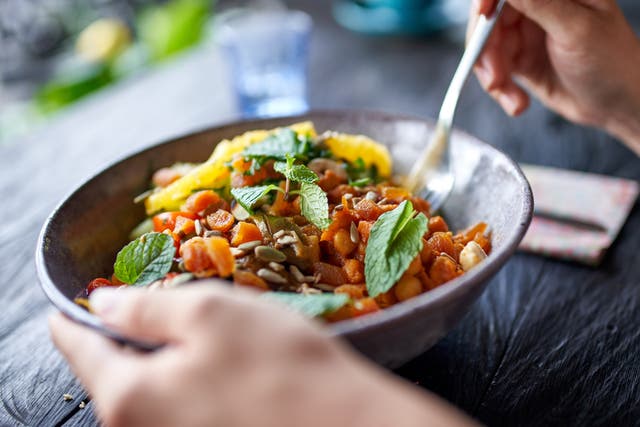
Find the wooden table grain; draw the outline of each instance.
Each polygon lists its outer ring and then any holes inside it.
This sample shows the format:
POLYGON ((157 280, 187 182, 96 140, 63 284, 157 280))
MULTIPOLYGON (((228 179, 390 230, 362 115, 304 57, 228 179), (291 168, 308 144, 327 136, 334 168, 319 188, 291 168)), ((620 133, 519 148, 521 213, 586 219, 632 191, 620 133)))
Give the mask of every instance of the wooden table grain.
MULTIPOLYGON (((510 260, 458 327, 428 352, 397 370, 398 374, 439 394, 478 420, 491 425, 627 425, 640 423, 640 211, 636 204, 620 236, 598 269, 519 253, 510 260)), ((91 401, 81 410, 78 404, 87 397, 49 340, 46 319, 51 308, 36 282, 33 255, 38 232, 46 216, 68 192, 101 167, 136 150, 172 136, 234 119, 237 115, 229 89, 228 76, 214 47, 208 45, 186 54, 177 61, 131 79, 74 106, 28 138, 0 148, 0 190, 3 212, 0 238, 0 425, 94 425, 96 421, 91 401), (74 396, 72 401, 62 400, 66 392, 74 396)), ((330 2, 291 1, 291 6, 311 11, 315 25, 311 51, 309 99, 313 108, 363 108, 434 117, 460 53, 461 45, 447 38, 430 39, 374 38, 352 34, 336 26, 330 15, 330 2)), ((572 125, 536 104, 522 118, 508 119, 472 81, 464 92, 455 124, 498 147, 518 161, 600 173, 640 180, 640 159, 602 132, 572 125)), ((640 25, 640 8, 634 0, 621 1, 630 20, 640 25)))

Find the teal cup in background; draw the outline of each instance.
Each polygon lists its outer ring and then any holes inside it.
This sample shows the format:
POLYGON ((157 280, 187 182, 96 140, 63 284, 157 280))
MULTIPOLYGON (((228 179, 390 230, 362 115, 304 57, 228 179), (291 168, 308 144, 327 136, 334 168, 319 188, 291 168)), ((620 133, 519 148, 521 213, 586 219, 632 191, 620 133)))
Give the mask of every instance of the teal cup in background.
POLYGON ((426 35, 436 33, 463 22, 466 18, 469 0, 335 0, 333 4, 333 10, 336 20, 343 26, 353 31, 369 34, 390 35, 426 35))

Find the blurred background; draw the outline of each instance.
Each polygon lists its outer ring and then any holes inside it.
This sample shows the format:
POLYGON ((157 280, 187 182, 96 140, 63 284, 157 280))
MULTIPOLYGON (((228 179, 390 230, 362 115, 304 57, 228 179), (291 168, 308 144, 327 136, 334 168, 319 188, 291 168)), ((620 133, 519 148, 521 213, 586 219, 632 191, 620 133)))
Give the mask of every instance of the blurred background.
MULTIPOLYGON (((132 124, 145 131, 145 143, 241 117, 278 115, 303 111, 307 108, 369 108, 428 117, 436 116, 445 90, 462 51, 469 0, 61 0, 0 0, 0 145, 41 137, 37 130, 51 130, 52 121, 63 134, 72 128, 90 135, 100 129, 123 140, 132 124), (254 10, 251 19, 237 19, 239 10, 254 10), (303 11, 305 16, 282 15, 285 9, 303 11)), ((457 125, 499 146, 525 129, 535 133, 543 116, 559 132, 564 132, 564 121, 535 103, 530 112, 517 121, 507 120, 475 82, 471 82, 459 103, 457 125), (494 118, 494 127, 485 126, 488 115, 494 118), (491 131, 500 128, 498 137, 491 131)), ((618 0, 631 22, 640 22, 637 0, 618 0)), ((520 160, 535 158, 535 147, 518 146, 518 151, 509 153, 520 160)), ((551 145, 550 150, 562 150, 564 146, 551 145)))
MULTIPOLYGON (((28 133, 73 105, 125 81, 141 78, 150 70, 170 66, 195 48, 216 50, 220 45, 220 28, 229 12, 243 7, 262 12, 287 9, 311 9, 323 11, 320 19, 331 18, 322 48, 304 39, 296 57, 287 60, 307 63, 310 48, 326 50, 334 43, 338 53, 340 40, 333 27, 368 40, 363 46, 365 55, 377 55, 369 49, 377 44, 385 50, 385 41, 402 39, 403 51, 417 39, 453 40, 460 42, 469 0, 331 0, 302 1, 258 0, 252 1, 172 0, 0 0, 0 144, 28 133)), ((241 98, 236 106, 238 114, 246 116, 294 113, 307 109, 305 86, 300 96, 306 98, 295 108, 260 111, 244 108, 241 98)), ((365 87, 372 83, 370 73, 359 72, 358 78, 365 87)), ((233 65, 233 53, 220 58, 227 68, 233 65)), ((226 70, 234 77, 237 70, 226 70)), ((317 56, 312 49, 312 63, 317 56)), ((312 97, 311 105, 318 104, 312 97)), ((302 71, 306 80, 306 68, 302 71)))

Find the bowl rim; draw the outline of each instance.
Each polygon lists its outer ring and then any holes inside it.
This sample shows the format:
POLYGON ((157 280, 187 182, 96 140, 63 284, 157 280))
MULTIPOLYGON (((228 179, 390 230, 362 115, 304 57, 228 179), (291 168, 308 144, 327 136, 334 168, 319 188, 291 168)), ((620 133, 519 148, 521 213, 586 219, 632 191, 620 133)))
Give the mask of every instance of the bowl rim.
MULTIPOLYGON (((278 117, 234 120, 217 125, 208 126, 192 132, 172 137, 125 154, 106 164, 65 195, 48 216, 41 229, 37 243, 35 257, 37 275, 42 289, 53 305, 69 318, 79 323, 94 329, 119 342, 132 345, 143 350, 153 350, 157 345, 127 338, 107 327, 99 318, 80 307, 62 293, 49 275, 45 260, 48 232, 56 216, 65 204, 85 187, 117 165, 130 159, 176 141, 196 137, 214 131, 220 131, 250 124, 258 129, 260 125, 278 121, 295 123, 299 121, 314 120, 318 118, 330 118, 343 119, 348 116, 392 122, 405 121, 421 122, 431 128, 435 126, 433 119, 404 114, 399 114, 362 109, 319 109, 298 115, 278 117)), ((492 252, 479 268, 470 271, 434 289, 375 313, 330 324, 328 328, 329 334, 346 337, 360 334, 393 323, 405 320, 417 311, 429 310, 435 306, 448 304, 469 291, 473 287, 480 286, 499 271, 509 257, 514 253, 527 230, 533 216, 533 196, 530 185, 518 164, 499 149, 467 133, 456 128, 452 135, 464 138, 487 149, 503 159, 511 167, 523 193, 523 206, 516 228, 516 232, 509 236, 500 248, 492 252)))

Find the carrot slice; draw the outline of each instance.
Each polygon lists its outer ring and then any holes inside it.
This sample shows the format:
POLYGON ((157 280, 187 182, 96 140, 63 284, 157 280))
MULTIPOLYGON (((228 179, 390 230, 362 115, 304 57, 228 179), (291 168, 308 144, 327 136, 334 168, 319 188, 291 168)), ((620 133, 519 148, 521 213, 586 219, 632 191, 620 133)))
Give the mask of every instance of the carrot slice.
POLYGON ((225 238, 214 236, 215 237, 205 238, 204 241, 209 257, 216 269, 220 277, 227 277, 233 273, 235 269, 235 259, 230 250, 229 242, 225 238))
POLYGON ((237 246, 241 244, 253 241, 262 241, 263 237, 258 227, 252 223, 244 222, 238 222, 233 228, 231 232, 231 246, 237 246))

